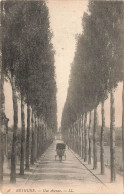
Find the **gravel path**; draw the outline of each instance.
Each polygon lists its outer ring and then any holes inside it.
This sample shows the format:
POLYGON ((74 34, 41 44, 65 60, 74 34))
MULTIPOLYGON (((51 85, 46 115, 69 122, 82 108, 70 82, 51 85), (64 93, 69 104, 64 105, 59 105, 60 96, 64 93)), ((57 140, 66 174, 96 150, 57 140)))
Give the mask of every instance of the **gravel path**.
POLYGON ((104 185, 101 184, 99 180, 88 171, 73 154, 69 149, 66 149, 66 154, 67 156, 65 161, 64 157, 61 163, 58 159, 55 162, 55 158, 56 150, 55 152, 56 142, 54 142, 48 149, 44 155, 43 155, 34 171, 26 181, 25 183, 26 187, 28 185, 31 189, 37 188, 39 192, 55 192, 59 193, 60 192, 65 193, 69 192, 74 191, 74 193, 83 193, 87 192, 91 193, 101 193, 107 191, 104 185))

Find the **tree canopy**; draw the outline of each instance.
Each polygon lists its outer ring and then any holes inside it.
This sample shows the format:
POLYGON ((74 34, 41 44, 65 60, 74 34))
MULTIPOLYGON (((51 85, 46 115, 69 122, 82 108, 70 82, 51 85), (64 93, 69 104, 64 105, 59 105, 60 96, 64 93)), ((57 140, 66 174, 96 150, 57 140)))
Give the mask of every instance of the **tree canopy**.
POLYGON ((35 1, 29 1, 27 2, 23 1, 19 2, 15 1, 6 1, 4 4, 5 12, 3 22, 3 30, 4 34, 3 41, 3 60, 4 68, 6 75, 11 81, 11 76, 14 75, 16 83, 16 87, 19 92, 24 96, 26 102, 28 102, 38 116, 42 116, 47 123, 50 128, 56 130, 57 126, 56 111, 56 87, 55 76, 54 57, 54 53, 53 46, 51 42, 52 34, 50 30, 48 9, 44 1, 39 2, 35 1))
POLYGON ((66 130, 77 118, 77 117, 86 112, 93 110, 98 104, 106 99, 111 89, 117 86, 118 82, 122 81, 124 75, 123 74, 124 65, 123 61, 124 51, 123 49, 124 41, 123 35, 124 31, 123 25, 124 11, 124 7, 123 2, 109 2, 89 1, 89 12, 84 14, 82 21, 83 33, 80 35, 78 37, 77 45, 74 59, 72 65, 68 93, 65 105, 62 116, 62 128, 65 129, 64 122, 69 123, 66 126, 66 130), (71 115, 76 115, 75 119, 71 120, 68 113, 71 108, 71 115))

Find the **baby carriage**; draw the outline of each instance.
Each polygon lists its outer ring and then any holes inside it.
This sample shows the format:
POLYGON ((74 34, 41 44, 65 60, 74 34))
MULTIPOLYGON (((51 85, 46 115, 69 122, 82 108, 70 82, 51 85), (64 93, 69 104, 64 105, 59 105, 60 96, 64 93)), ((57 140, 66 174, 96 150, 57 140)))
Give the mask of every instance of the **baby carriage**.
POLYGON ((66 152, 65 154, 66 145, 63 143, 57 143, 56 146, 56 150, 55 161, 57 156, 59 157, 59 161, 62 161, 62 157, 63 155, 66 161, 66 152))

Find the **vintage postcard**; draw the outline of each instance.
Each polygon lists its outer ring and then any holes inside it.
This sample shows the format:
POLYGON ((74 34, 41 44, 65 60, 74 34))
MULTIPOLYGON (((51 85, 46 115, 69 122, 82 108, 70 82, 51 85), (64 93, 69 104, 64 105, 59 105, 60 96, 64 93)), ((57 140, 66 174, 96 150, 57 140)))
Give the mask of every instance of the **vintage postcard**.
POLYGON ((33 194, 67 194, 71 193, 76 194, 124 194, 124 1, 79 0, 1 0, 0 3, 0 194, 20 194, 24 193, 33 194))

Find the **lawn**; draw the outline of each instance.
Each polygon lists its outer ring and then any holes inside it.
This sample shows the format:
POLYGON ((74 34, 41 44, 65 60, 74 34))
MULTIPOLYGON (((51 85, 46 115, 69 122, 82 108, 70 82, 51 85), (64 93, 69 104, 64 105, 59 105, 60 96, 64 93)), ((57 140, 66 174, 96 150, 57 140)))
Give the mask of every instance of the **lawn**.
MULTIPOLYGON (((115 160, 116 164, 116 168, 118 173, 120 174, 121 173, 123 168, 121 167, 123 167, 122 160, 122 148, 120 147, 116 147, 116 162, 115 160)), ((104 146, 105 161, 105 165, 109 167, 110 167, 110 147, 108 146, 104 146)), ((100 161, 100 148, 101 147, 97 146, 97 153, 98 161, 100 161)))

